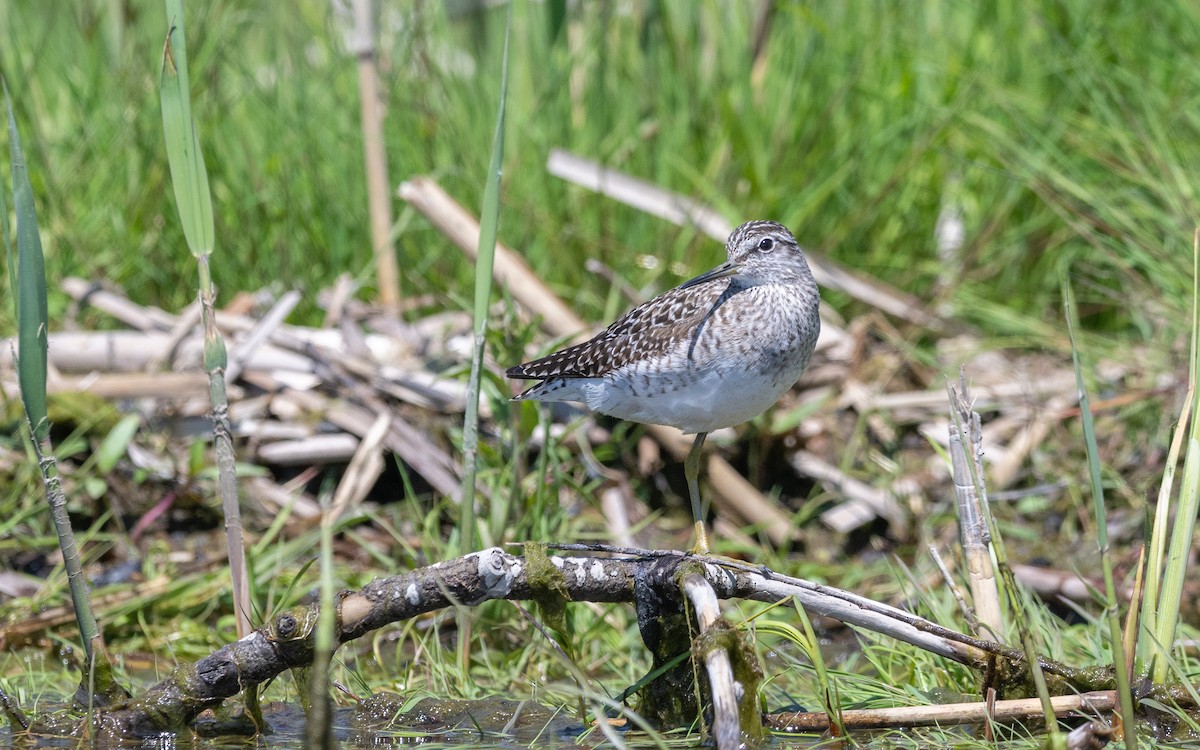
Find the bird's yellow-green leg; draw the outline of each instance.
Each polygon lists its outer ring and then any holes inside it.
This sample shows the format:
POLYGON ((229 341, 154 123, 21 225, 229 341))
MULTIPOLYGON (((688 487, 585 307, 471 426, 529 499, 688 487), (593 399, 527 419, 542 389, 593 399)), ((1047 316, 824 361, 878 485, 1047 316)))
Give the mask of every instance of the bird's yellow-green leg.
POLYGON ((685 462, 685 472, 695 524, 696 543, 692 550, 692 554, 705 555, 709 553, 708 541, 705 526, 698 485, 698 479, 702 450, 707 434, 702 432, 697 434, 685 462))

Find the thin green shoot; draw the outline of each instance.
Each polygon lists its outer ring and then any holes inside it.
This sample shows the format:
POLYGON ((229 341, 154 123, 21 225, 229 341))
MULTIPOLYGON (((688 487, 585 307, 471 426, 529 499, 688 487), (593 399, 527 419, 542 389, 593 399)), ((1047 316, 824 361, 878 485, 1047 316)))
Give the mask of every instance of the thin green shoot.
POLYGON ((14 206, 16 215, 17 273, 17 289, 13 299, 17 309, 19 358, 18 375, 22 398, 35 443, 45 443, 49 434, 46 397, 46 382, 48 366, 48 313, 45 264, 33 194, 6 81, 3 85, 7 109, 14 206))
POLYGON ((218 487, 222 502, 238 636, 243 637, 251 631, 249 578, 247 571, 233 447, 229 422, 225 375, 228 360, 225 345, 215 321, 215 290, 211 276, 210 259, 214 246, 213 213, 206 168, 192 115, 184 17, 182 0, 164 0, 169 28, 164 45, 160 82, 163 128, 176 203, 186 241, 199 269, 199 289, 204 335, 204 366, 208 376, 213 419, 213 440, 218 470, 218 487))
POLYGON ((303 696, 306 708, 306 740, 309 747, 328 748, 332 746, 332 710, 330 668, 336 644, 336 614, 333 557, 333 533, 341 510, 332 505, 333 490, 329 488, 321 493, 320 501, 322 514, 320 526, 319 559, 319 611, 316 626, 316 646, 307 686, 307 694, 303 696))
POLYGON ((822 705, 830 721, 831 731, 836 728, 835 736, 847 737, 848 733, 842 720, 836 687, 832 681, 810 618, 806 610, 797 598, 794 602, 794 607, 801 621, 805 636, 801 644, 808 655, 816 672, 822 705))
MULTIPOLYGON (((91 603, 89 586, 84 575, 56 460, 50 443, 46 388, 48 365, 48 313, 45 264, 33 193, 6 80, 0 78, 6 104, 12 175, 14 209, 16 217, 17 272, 15 304, 18 323, 18 377, 32 449, 35 453, 43 487, 58 539, 85 658, 77 701, 89 709, 98 702, 107 705, 128 696, 117 683, 91 603)), ((5 240, 10 270, 13 263, 5 219, 5 240)), ((7 206, 0 203, 0 213, 7 214, 7 206)))
POLYGON ((172 178, 172 185, 182 226, 187 244, 194 257, 198 259, 211 254, 214 248, 213 212, 206 169, 192 112, 182 0, 165 0, 169 30, 164 44, 160 85, 163 124, 172 178))
MULTIPOLYGON (((1197 378, 1200 373, 1200 229, 1194 233, 1193 255, 1192 317, 1188 401, 1185 411, 1190 407, 1192 418, 1188 428, 1182 481, 1163 572, 1162 591, 1157 604, 1157 618, 1154 639, 1156 646, 1151 675, 1155 683, 1162 684, 1167 674, 1167 655, 1164 650, 1172 648, 1178 623, 1178 616, 1200 500, 1200 420, 1196 412, 1200 407, 1200 393, 1197 389, 1197 378)), ((1171 517, 1169 510, 1159 509, 1164 516, 1171 517)), ((1176 428, 1181 432, 1184 428, 1182 423, 1176 428)))
POLYGON ((1108 540, 1106 515, 1099 454, 1088 394, 1084 381, 1080 355, 1075 338, 1075 331, 1078 327, 1073 294, 1068 277, 1063 276, 1063 296, 1068 333, 1070 339, 1082 424, 1086 445, 1095 519, 1095 530, 1104 579, 1104 604, 1122 718, 1126 728, 1126 746, 1132 750, 1137 748, 1136 717, 1130 685, 1130 675, 1126 668, 1125 648, 1108 540))
MULTIPOLYGON (((1139 641, 1142 661, 1155 660, 1156 656, 1146 657, 1147 650, 1159 653, 1156 639, 1159 631, 1158 622, 1161 614, 1158 609, 1160 593, 1163 585, 1165 549, 1170 534, 1171 498, 1174 487, 1175 474, 1184 440, 1188 433, 1188 424, 1192 417, 1192 407, 1195 388, 1195 383, 1189 380, 1189 386, 1179 418, 1168 451, 1155 509, 1145 565, 1144 589, 1142 599, 1142 626, 1152 637, 1139 641)), ((1174 618, 1175 614, 1167 613, 1168 617, 1174 618)))
POLYGON ((464 471, 460 512, 459 535, 460 551, 464 552, 474 548, 476 536, 474 509, 476 490, 480 393, 489 308, 493 282, 492 275, 499 220, 500 196, 505 129, 505 118, 508 83, 509 35, 511 27, 511 5, 508 12, 501 72, 499 104, 496 118, 492 152, 486 179, 480 217, 480 231, 475 276, 473 308, 473 332, 474 336, 463 429, 463 457, 464 471))

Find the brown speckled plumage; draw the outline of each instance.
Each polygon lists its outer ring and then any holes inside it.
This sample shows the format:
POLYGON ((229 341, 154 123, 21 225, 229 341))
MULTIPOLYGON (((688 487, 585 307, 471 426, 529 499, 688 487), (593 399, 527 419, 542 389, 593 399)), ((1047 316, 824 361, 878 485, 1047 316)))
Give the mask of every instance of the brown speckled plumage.
POLYGON ((631 310, 591 340, 507 370, 508 377, 542 380, 517 398, 521 399, 581 401, 596 411, 636 421, 673 425, 687 432, 705 432, 747 420, 771 405, 799 376, 811 355, 819 330, 819 293, 800 248, 786 228, 774 222, 754 221, 736 228, 727 242, 729 262, 631 310))
POLYGON ((812 355, 819 333, 819 291, 802 252, 790 232, 779 223, 753 220, 734 229, 726 243, 728 262, 631 310, 593 339, 507 370, 508 377, 541 380, 515 399, 546 401, 579 401, 598 412, 637 422, 669 425, 697 435, 685 465, 696 528, 696 552, 707 553, 708 547, 698 486, 699 461, 706 433, 743 422, 769 408, 800 376, 812 355))

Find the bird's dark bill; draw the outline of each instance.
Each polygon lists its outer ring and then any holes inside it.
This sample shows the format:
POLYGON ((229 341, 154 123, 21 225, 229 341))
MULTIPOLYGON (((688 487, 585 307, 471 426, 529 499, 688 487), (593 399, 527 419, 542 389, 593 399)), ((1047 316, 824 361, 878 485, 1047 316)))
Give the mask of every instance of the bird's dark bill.
POLYGON ((738 265, 731 262, 727 262, 705 273, 691 279, 680 285, 681 289, 698 285, 710 281, 729 277, 737 274, 740 269, 738 265))

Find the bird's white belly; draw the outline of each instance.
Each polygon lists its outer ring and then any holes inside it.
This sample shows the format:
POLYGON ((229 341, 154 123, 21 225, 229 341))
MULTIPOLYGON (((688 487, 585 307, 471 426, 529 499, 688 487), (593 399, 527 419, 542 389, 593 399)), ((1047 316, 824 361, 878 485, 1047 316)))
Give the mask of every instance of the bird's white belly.
POLYGON ((581 379, 578 383, 581 399, 591 410, 632 421, 675 426, 686 433, 707 432, 745 422, 769 408, 794 381, 780 382, 778 372, 773 375, 746 371, 736 372, 712 369, 701 373, 662 373, 614 379, 604 378, 581 379))

